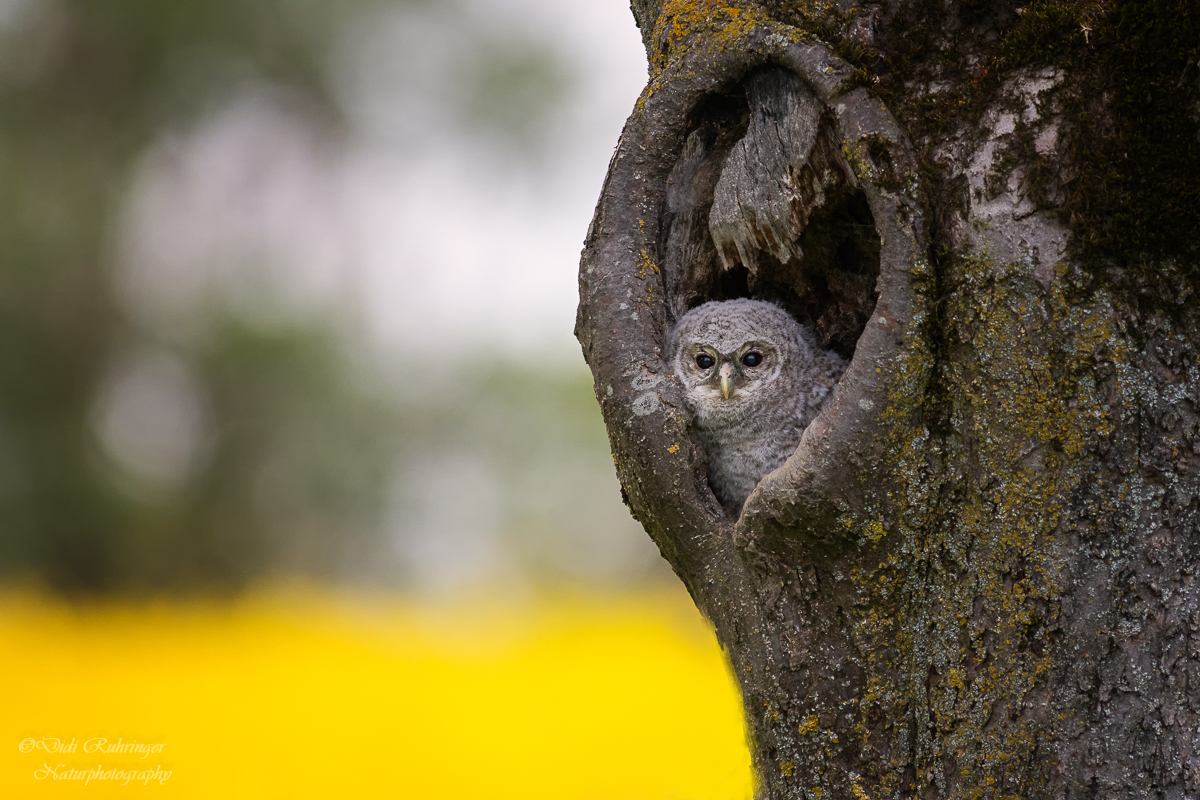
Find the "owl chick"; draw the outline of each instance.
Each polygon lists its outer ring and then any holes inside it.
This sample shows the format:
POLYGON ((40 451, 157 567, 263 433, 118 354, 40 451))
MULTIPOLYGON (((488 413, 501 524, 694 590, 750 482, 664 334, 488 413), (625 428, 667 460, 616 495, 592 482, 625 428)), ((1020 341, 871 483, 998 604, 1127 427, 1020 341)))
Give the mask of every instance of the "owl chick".
POLYGON ((720 302, 709 302, 687 312, 669 332, 666 351, 675 374, 683 384, 686 404, 692 413, 699 439, 707 454, 709 484, 719 501, 736 514, 761 478, 778 467, 796 450, 805 427, 813 420, 848 365, 838 354, 820 349, 811 331, 771 302, 739 299, 720 302))

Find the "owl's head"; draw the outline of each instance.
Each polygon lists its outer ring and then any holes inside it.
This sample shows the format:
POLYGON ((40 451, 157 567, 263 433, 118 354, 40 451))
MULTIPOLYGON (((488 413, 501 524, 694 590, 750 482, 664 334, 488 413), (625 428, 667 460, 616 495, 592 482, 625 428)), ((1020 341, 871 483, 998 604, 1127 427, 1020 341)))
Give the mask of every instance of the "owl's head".
POLYGON ((736 424, 754 412, 774 405, 794 387, 795 380, 813 360, 813 352, 801 325, 780 307, 765 301, 740 299, 706 303, 686 313, 673 328, 668 337, 667 350, 672 368, 684 387, 686 401, 702 426, 709 427, 736 424))

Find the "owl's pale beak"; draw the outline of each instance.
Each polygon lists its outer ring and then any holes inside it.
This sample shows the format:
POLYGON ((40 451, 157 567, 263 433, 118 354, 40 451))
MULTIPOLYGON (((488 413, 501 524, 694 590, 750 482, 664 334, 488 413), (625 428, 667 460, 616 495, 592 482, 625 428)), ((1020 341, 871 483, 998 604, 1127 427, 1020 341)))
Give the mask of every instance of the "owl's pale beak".
POLYGON ((732 376, 733 368, 731 364, 727 362, 720 367, 720 386, 724 398, 729 399, 734 390, 732 376))

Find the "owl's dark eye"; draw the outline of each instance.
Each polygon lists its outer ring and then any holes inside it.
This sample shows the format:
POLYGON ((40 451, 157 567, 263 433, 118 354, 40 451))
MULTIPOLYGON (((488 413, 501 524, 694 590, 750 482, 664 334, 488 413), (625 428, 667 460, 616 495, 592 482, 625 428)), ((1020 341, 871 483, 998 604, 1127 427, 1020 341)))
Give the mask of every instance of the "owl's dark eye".
POLYGON ((707 370, 715 365, 715 359, 711 356, 705 353, 702 353, 696 356, 696 364, 700 369, 707 370))
POLYGON ((762 363, 763 359, 762 353, 755 351, 750 351, 743 356, 741 360, 742 364, 751 368, 756 367, 762 363))

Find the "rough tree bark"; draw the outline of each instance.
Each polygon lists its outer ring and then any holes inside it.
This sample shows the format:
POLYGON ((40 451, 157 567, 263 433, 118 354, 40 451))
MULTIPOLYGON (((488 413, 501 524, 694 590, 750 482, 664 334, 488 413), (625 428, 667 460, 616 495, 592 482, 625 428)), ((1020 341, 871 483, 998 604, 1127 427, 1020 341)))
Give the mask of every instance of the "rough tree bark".
POLYGON ((1200 274, 1200 8, 1196 0, 889 0, 859 3, 806 0, 632 0, 652 72, 615 153, 582 259, 577 332, 593 374, 626 501, 712 623, 741 684, 760 796, 772 798, 1194 797, 1200 794, 1200 371, 1200 329, 1193 291, 1200 274), (735 520, 714 500, 681 394, 661 354, 665 333, 683 311, 705 301, 741 296, 776 299, 853 361, 830 401, 785 466, 764 478, 735 520))

